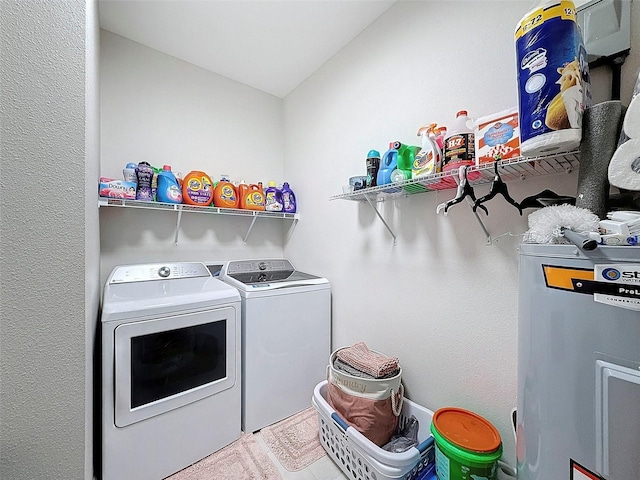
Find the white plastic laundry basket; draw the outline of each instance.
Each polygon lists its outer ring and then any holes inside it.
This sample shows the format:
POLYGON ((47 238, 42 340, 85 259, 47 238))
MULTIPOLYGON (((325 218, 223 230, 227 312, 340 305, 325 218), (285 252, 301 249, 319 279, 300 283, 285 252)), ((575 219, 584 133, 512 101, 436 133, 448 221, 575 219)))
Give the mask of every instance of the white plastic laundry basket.
POLYGON ((401 453, 388 452, 377 446, 354 428, 349 426, 327 402, 327 382, 323 381, 315 387, 311 403, 318 412, 320 442, 327 453, 350 480, 414 480, 420 472, 434 461, 433 437, 429 431, 433 412, 405 398, 399 420, 399 427, 403 428, 413 414, 419 422, 418 446, 401 453))

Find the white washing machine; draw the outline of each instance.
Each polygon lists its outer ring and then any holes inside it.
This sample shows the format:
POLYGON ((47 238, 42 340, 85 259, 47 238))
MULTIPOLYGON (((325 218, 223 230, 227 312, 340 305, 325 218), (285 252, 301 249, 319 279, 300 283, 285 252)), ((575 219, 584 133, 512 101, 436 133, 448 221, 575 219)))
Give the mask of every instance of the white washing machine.
POLYGON ((203 263, 171 263, 118 266, 111 272, 104 290, 101 321, 101 460, 102 480, 160 480, 203 458, 239 438, 241 434, 241 383, 240 379, 241 315, 241 300, 237 290, 213 277, 203 263))
POLYGON ((239 290, 242 301, 242 428, 244 432, 250 433, 281 420, 309 407, 315 385, 326 378, 326 372, 331 349, 331 297, 329 281, 324 278, 297 271, 287 259, 254 260, 232 261, 223 265, 219 275, 221 279, 239 290))

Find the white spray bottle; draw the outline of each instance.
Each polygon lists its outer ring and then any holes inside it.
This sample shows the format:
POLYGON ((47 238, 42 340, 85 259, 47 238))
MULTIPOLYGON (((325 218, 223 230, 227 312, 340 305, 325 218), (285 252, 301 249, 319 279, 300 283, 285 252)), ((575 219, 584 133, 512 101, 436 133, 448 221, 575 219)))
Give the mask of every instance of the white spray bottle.
POLYGON ((421 127, 418 131, 417 135, 422 137, 422 144, 420 152, 416 155, 412 167, 412 178, 420 177, 440 172, 442 159, 442 153, 435 139, 436 133, 436 123, 429 124, 431 125, 421 127))

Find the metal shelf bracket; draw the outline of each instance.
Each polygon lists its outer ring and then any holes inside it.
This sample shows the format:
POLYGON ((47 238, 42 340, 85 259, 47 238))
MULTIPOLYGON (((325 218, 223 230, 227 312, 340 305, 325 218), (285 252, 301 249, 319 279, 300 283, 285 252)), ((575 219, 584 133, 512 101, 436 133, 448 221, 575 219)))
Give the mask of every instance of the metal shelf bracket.
POLYGON ((180 228, 181 219, 182 215, 182 210, 180 207, 178 210, 176 228, 174 240, 174 243, 177 247, 178 243, 178 240, 180 228))
POLYGON ((246 234, 243 240, 243 244, 246 245, 247 240, 256 221, 257 217, 258 216, 254 214, 248 229, 246 234))
POLYGON ((380 213, 376 207, 372 202, 369 196, 365 194, 365 198, 367 202, 371 207, 382 222, 393 238, 393 246, 397 245, 397 238, 395 234, 391 228, 380 213))

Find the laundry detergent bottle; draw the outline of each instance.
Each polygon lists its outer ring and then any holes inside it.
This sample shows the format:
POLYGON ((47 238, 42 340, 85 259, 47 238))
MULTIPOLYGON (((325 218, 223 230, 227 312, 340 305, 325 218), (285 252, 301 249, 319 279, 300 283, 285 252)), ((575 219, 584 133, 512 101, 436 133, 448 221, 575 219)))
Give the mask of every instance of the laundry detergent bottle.
POLYGON ((243 209, 261 211, 265 210, 265 206, 264 195, 261 184, 252 184, 248 185, 242 181, 239 186, 240 206, 243 209))
POLYGON ((391 183, 391 175, 393 171, 397 169, 398 155, 398 151, 394 148, 392 143, 387 151, 383 155, 377 175, 377 182, 376 182, 378 186, 387 184, 391 183))
POLYGON ((265 195, 265 210, 268 211, 280 212, 283 211, 284 206, 283 204, 282 191, 276 187, 276 183, 274 181, 270 181, 266 190, 265 195))
POLYGON ((176 204, 182 203, 182 192, 178 182, 169 165, 164 165, 162 170, 157 175, 157 182, 156 199, 160 202, 176 204))
POLYGON ((406 180, 412 178, 412 167, 416 154, 420 151, 420 147, 403 144, 399 141, 393 142, 393 147, 398 151, 397 168, 402 174, 403 178, 399 178, 395 181, 402 180, 406 180))
POLYGON ((136 200, 142 200, 151 201, 153 200, 152 183, 154 173, 153 169, 149 163, 144 161, 139 163, 135 170, 137 181, 136 196, 136 200))
POLYGON ((228 175, 222 175, 220 181, 215 186, 213 196, 213 202, 214 206, 222 208, 240 208, 240 200, 236 186, 230 181, 228 175))
POLYGON ((296 197, 292 189, 290 187, 288 182, 284 182, 281 191, 282 191, 283 205, 283 211, 287 213, 295 213, 297 210, 297 204, 296 197))
POLYGON ((182 188, 183 198, 183 202, 190 205, 203 206, 207 206, 211 204, 213 200, 213 187, 211 179, 207 174, 201 171, 190 171, 184 178, 182 188))
POLYGON ((134 163, 127 163, 124 169, 123 170, 123 175, 124 181, 135 183, 137 183, 136 169, 137 165, 134 163))

